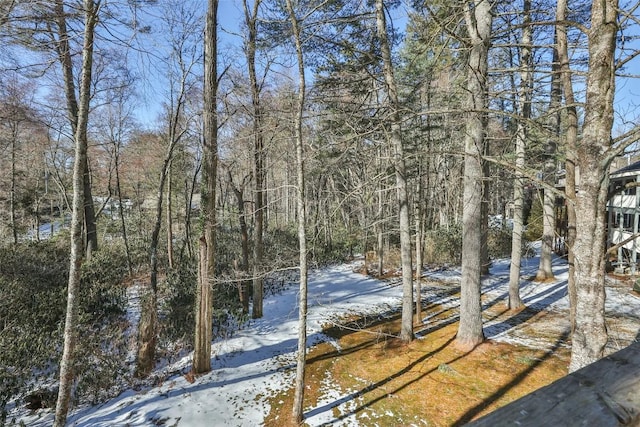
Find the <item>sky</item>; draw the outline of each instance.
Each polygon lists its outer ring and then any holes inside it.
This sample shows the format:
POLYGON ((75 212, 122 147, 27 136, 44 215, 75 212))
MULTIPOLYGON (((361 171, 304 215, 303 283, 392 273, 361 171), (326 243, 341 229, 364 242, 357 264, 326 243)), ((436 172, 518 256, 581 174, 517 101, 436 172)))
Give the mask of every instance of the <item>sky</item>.
MULTIPOLYGON (((268 399, 292 387, 295 370, 295 351, 297 347, 297 286, 295 273, 287 276, 284 292, 266 297, 263 319, 254 320, 231 337, 216 340, 212 347, 212 371, 190 382, 182 375, 190 369, 191 355, 186 356, 162 368, 155 374, 159 378, 169 376, 156 387, 137 390, 125 390, 116 398, 98 405, 73 408, 68 421, 69 426, 83 427, 140 426, 156 425, 175 426, 223 426, 254 427, 262 424, 270 409, 268 399)), ((401 280, 381 281, 354 272, 361 264, 361 260, 311 271, 309 285, 309 301, 308 346, 327 341, 339 349, 339 344, 322 332, 322 326, 330 324, 347 315, 382 314, 401 307, 401 280)), ((329 374, 323 384, 319 404, 305 407, 306 423, 310 426, 330 425, 338 421, 341 426, 359 426, 355 409, 360 407, 358 395, 349 390, 342 390, 333 383, 329 374)), ((553 257, 554 280, 546 283, 522 282, 521 297, 527 306, 543 310, 568 313, 568 300, 566 286, 568 266, 564 259, 553 257)), ((640 297, 631 294, 628 287, 616 286, 607 290, 607 313, 628 321, 624 330, 617 324, 609 323, 611 342, 625 343, 640 332, 640 297)), ((526 323, 514 325, 499 317, 489 320, 485 319, 484 330, 487 339, 538 348, 552 349, 556 341, 532 337, 526 323)), ((494 260, 490 275, 483 278, 482 289, 489 305, 508 297, 509 259, 494 260)), ((459 298, 425 284, 422 297, 453 317, 459 304, 459 298)), ((31 427, 51 426, 53 414, 50 409, 30 413, 14 408, 9 415, 31 427)), ((451 283, 459 283, 461 275, 458 267, 424 271, 425 278, 451 283)), ((522 277, 535 275, 539 262, 538 255, 523 259, 522 277)), ((139 317, 139 310, 133 288, 129 316, 133 329, 139 317)), ((450 322, 450 318, 433 315, 423 320, 425 324, 437 326, 439 322, 450 322)), ((554 317, 566 320, 560 327, 570 328, 567 315, 554 317)), ((395 414, 400 425, 411 425, 399 414, 395 414)), ((371 412, 367 414, 373 421, 378 414, 371 412)))

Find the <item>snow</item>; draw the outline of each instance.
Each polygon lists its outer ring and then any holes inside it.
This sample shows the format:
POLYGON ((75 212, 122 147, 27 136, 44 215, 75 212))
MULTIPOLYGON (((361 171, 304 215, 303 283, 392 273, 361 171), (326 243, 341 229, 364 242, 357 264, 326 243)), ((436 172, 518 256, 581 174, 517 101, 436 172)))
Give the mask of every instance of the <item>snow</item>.
MULTIPOLYGON (((168 426, 260 426, 270 411, 268 399, 292 387, 295 368, 295 351, 297 347, 297 287, 291 286, 279 294, 270 296, 264 303, 264 318, 253 321, 233 336, 213 343, 212 371, 190 382, 182 374, 174 375, 155 387, 138 391, 127 390, 118 397, 98 406, 74 408, 67 425, 88 427, 161 425, 168 426)), ((401 288, 397 282, 375 280, 354 272, 357 264, 347 264, 320 269, 310 273, 309 291, 308 346, 332 340, 321 329, 349 314, 381 316, 401 306, 401 288)), ((538 257, 523 259, 521 296, 528 307, 551 312, 566 312, 568 305, 566 291, 567 263, 559 258, 554 258, 553 267, 557 279, 549 283, 536 283, 523 279, 536 273, 538 257)), ((322 396, 316 406, 305 408, 305 422, 311 426, 328 425, 337 422, 344 426, 358 425, 352 410, 357 405, 359 397, 354 391, 337 389, 328 374, 321 386, 322 396)), ((424 270, 423 300, 441 304, 444 309, 457 306, 458 302, 452 293, 460 279, 459 268, 424 270)), ((608 289, 607 311, 620 317, 632 319, 631 326, 627 325, 624 333, 637 334, 640 323, 640 299, 629 292, 629 286, 623 285, 608 289)), ((510 260, 495 260, 490 275, 483 279, 484 304, 489 305, 506 300, 510 260)), ((485 322, 485 333, 489 339, 534 346, 546 345, 517 332, 519 325, 510 325, 503 317, 485 322)), ((49 409, 33 413, 9 414, 30 426, 51 426, 53 415, 49 409)), ((185 357, 162 369, 168 372, 188 372, 191 357, 185 357)), ((425 326, 444 320, 425 318, 425 326)))

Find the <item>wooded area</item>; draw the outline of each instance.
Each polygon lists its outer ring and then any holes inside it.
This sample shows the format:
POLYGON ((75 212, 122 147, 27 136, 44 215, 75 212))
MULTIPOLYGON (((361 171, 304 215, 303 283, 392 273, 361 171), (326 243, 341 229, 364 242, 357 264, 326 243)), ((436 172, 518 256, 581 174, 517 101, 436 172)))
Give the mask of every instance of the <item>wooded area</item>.
MULTIPOLYGON (((603 358, 608 338, 605 317, 605 270, 607 262, 607 206, 611 166, 637 156, 638 116, 635 100, 640 2, 542 0, 402 1, 246 0, 224 3, 187 1, 11 0, 0 3, 0 204, 1 257, 0 347, 13 346, 0 357, 6 389, 0 392, 0 413, 14 396, 27 391, 32 368, 43 372, 59 362, 55 425, 65 425, 73 387, 95 353, 82 348, 84 336, 105 344, 122 314, 127 283, 144 283, 134 377, 149 377, 160 354, 193 349, 193 374, 210 371, 211 342, 230 325, 261 317, 270 273, 297 265, 300 271, 299 328, 295 420, 303 421, 307 269, 365 254, 368 274, 382 277, 397 269, 402 278, 402 323, 397 335, 406 343, 414 339, 415 322, 420 322, 420 276, 424 265, 461 264, 460 321, 455 345, 469 351, 484 341, 480 282, 495 256, 511 257, 509 309, 520 310, 521 261, 528 241, 542 241, 538 280, 552 279, 551 258, 554 249, 568 256, 572 330, 570 372, 603 358)), ((125 372, 122 360, 112 362, 125 372)))

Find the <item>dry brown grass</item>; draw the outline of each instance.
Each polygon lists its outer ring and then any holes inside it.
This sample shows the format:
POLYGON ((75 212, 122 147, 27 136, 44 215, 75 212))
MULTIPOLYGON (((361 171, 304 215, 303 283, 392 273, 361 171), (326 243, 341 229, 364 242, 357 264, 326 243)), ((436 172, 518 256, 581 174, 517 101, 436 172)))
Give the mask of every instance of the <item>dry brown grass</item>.
MULTIPOLYGON (((508 313, 503 303, 493 305, 486 315, 510 318, 519 322, 524 333, 544 332, 540 338, 550 343, 547 350, 488 341, 469 352, 461 352, 454 344, 458 322, 446 322, 440 327, 434 327, 419 339, 407 344, 394 337, 399 332, 399 319, 395 318, 357 330, 350 328, 331 328, 326 332, 338 340, 340 350, 327 343, 313 347, 308 356, 305 405, 307 411, 318 406, 325 384, 329 381, 332 387, 352 396, 350 411, 344 414, 330 404, 324 406, 322 410, 332 412, 337 426, 345 415, 355 415, 360 426, 391 426, 414 425, 441 426, 461 425, 552 382, 567 374, 569 351, 563 344, 562 329, 528 327, 538 322, 550 323, 549 313, 538 313, 525 309, 517 313, 508 313)), ((292 426, 291 413, 293 390, 288 390, 271 399, 272 411, 265 422, 265 426, 292 426)), ((426 312, 438 307, 425 307, 426 312)))

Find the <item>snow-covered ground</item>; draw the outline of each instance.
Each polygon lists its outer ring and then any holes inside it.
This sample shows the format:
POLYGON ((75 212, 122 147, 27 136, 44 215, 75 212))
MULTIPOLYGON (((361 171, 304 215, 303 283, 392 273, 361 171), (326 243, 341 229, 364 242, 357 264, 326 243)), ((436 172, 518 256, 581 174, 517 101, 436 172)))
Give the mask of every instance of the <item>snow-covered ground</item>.
MULTIPOLYGON (((196 378, 191 384, 183 375, 175 375, 158 386, 140 391, 128 390, 116 398, 98 406, 75 408, 69 418, 69 425, 90 427, 111 426, 259 426, 269 412, 268 399, 293 384, 295 351, 297 344, 297 288, 293 286, 280 294, 271 296, 265 302, 263 319, 256 320, 230 338, 213 343, 212 372, 196 378)), ((309 346, 331 339, 322 333, 322 327, 348 314, 382 315, 400 307, 401 289, 396 282, 379 281, 354 272, 355 264, 325 268, 311 273, 309 287, 309 346)), ((566 294, 567 264, 562 259, 554 259, 555 281, 543 284, 522 280, 521 295, 527 307, 565 313, 568 306, 566 294)), ((325 394, 316 407, 306 408, 306 423, 311 426, 326 425, 336 420, 334 409, 345 415, 355 403, 348 390, 336 390, 328 380, 322 389, 325 394)), ((629 292, 629 286, 619 284, 608 289, 607 311, 627 320, 620 335, 636 337, 640 326, 640 298, 629 292)), ((460 277, 459 269, 425 271, 426 281, 422 299, 444 306, 457 306, 457 298, 442 290, 453 290, 460 277)), ((509 260, 499 260, 494 263, 491 272, 483 281, 484 304, 491 305, 504 300, 507 295, 509 260)), ((520 325, 499 318, 485 323, 485 333, 488 338, 537 346, 542 345, 517 332, 520 325)), ((13 412, 8 419, 17 416, 29 426, 51 426, 52 414, 48 409, 29 414, 13 412)), ((523 262, 522 278, 535 274, 539 258, 526 258, 523 262)), ((191 358, 185 358, 166 368, 167 372, 187 372, 191 358)), ((358 425, 354 417, 340 418, 340 425, 358 425)), ((427 329, 434 319, 424 319, 427 329)))

